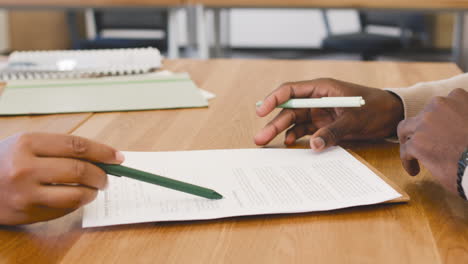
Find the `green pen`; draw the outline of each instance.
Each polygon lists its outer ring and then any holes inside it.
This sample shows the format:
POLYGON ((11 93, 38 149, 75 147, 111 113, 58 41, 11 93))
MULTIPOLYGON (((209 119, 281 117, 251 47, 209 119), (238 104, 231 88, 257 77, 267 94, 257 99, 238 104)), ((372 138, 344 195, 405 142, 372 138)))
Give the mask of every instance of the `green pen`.
POLYGON ((119 177, 126 177, 145 182, 157 185, 171 189, 176 190, 198 196, 210 199, 221 199, 224 197, 215 191, 214 190, 191 184, 175 180, 146 172, 131 168, 120 165, 107 164, 99 163, 93 163, 97 166, 104 170, 107 174, 119 177))

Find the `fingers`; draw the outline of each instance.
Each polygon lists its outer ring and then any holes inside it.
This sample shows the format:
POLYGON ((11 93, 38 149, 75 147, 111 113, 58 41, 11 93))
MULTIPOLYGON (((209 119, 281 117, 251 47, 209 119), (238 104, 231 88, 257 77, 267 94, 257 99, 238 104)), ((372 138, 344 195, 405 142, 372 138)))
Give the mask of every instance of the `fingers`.
POLYGON ((303 137, 303 136, 313 134, 317 129, 315 125, 311 123, 308 123, 304 124, 298 124, 293 127, 286 132, 285 139, 284 143, 287 145, 291 145, 292 144, 297 140, 303 137))
POLYGON ((415 154, 415 149, 413 145, 412 137, 413 137, 419 123, 418 120, 419 116, 412 118, 406 119, 400 122, 397 128, 398 137, 400 142, 400 157, 402 165, 409 175, 414 176, 420 173, 420 169, 418 159, 415 157, 419 156, 415 154))
POLYGON ((409 174, 412 176, 416 176, 420 172, 420 168, 419 163, 415 156, 412 152, 413 152, 413 148, 411 148, 411 141, 400 145, 400 158, 402 162, 402 164, 404 168, 407 172, 409 174))
POLYGON ((254 142, 258 145, 265 145, 269 143, 272 139, 295 123, 307 121, 307 115, 306 111, 302 110, 284 109, 271 121, 259 132, 257 134, 254 138, 254 142))
POLYGON ((411 137, 416 129, 418 122, 416 122, 416 118, 409 118, 402 121, 398 124, 397 130, 398 138, 400 142, 400 144, 405 144, 411 137))
POLYGON ((327 148, 335 145, 345 136, 349 133, 349 130, 353 121, 351 117, 347 115, 343 115, 334 122, 317 130, 312 136, 310 140, 310 144, 311 148, 317 151, 321 151, 327 148))
POLYGON ((457 88, 457 89, 452 90, 448 95, 449 98, 460 99, 464 100, 465 102, 468 98, 468 91, 465 91, 467 90, 461 88, 457 88))
POLYGON ((91 163, 76 159, 56 158, 42 158, 40 162, 38 162, 36 174, 41 184, 79 184, 94 189, 104 189, 107 185, 107 176, 105 172, 91 163))
POLYGON ((38 205, 61 209, 68 209, 73 210, 78 208, 94 200, 98 194, 97 190, 82 186, 63 186, 65 185, 55 186, 51 185, 49 186, 42 186, 38 191, 38 196, 36 199, 38 205))
POLYGON ((123 162, 124 158, 120 152, 111 147, 92 141, 88 139, 76 136, 60 134, 33 133, 29 134, 24 134, 20 136, 19 140, 24 144, 30 147, 34 154, 45 157, 59 157, 84 159, 95 162, 100 162, 114 164, 119 164, 123 162))
POLYGON ((307 82, 307 86, 305 86, 301 83, 287 83, 282 85, 265 98, 262 105, 257 108, 257 116, 263 117, 267 115, 273 111, 277 106, 282 104, 290 99, 295 98, 300 98, 309 97, 313 92, 315 85, 315 81, 307 82))

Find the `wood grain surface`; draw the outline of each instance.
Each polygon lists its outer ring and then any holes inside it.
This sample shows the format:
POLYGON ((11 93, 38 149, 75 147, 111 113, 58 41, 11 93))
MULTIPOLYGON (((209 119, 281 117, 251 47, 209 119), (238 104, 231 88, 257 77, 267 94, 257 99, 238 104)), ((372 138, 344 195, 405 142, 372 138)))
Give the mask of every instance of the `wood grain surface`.
MULTIPOLYGON (((398 145, 377 140, 377 142, 344 142, 342 146, 352 150, 385 175, 411 196, 411 201, 406 204, 378 205, 317 213, 243 217, 209 221, 154 223, 87 229, 81 229, 81 210, 54 221, 19 227, 0 227, 0 263, 7 263, 404 263, 468 263, 468 204, 442 189, 425 169, 416 177, 407 176, 400 164, 398 145)), ((255 148, 252 137, 270 118, 261 119, 255 116, 255 103, 283 82, 327 77, 331 77, 375 87, 404 87, 417 82, 448 78, 461 72, 455 65, 447 63, 340 62, 328 61, 224 60, 198 61, 194 60, 178 60, 165 62, 166 69, 189 72, 199 86, 218 95, 206 109, 190 109, 48 116, 0 118, 1 138, 22 130, 37 130, 71 133, 104 142, 122 150, 149 151, 239 148, 255 148)), ((268 147, 284 147, 280 136, 268 147)), ((298 142, 295 147, 307 147, 307 138, 298 142)))

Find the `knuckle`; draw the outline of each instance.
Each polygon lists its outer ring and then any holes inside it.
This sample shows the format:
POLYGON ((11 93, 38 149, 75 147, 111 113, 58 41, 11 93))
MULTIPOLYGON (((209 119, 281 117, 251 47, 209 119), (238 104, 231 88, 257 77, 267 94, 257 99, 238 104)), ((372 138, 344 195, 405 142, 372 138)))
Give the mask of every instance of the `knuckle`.
POLYGON ((99 170, 99 172, 95 175, 93 175, 93 178, 96 179, 96 188, 101 189, 105 188, 107 185, 108 180, 107 175, 104 171, 99 170))
POLYGON ((403 120, 398 124, 397 129, 397 134, 399 138, 402 136, 404 129, 407 123, 407 122, 406 118, 405 120, 403 120))
POLYGON ((274 135, 278 135, 280 132, 280 130, 274 122, 271 122, 267 125, 269 128, 270 126, 273 131, 274 135))
POLYGON ((98 194, 98 192, 96 191, 92 191, 88 196, 88 198, 87 196, 85 200, 84 198, 83 204, 86 204, 96 199, 96 198, 98 194))
POLYGON ((81 206, 83 202, 84 198, 83 199, 84 192, 80 190, 77 190, 75 194, 70 197, 68 203, 68 207, 73 208, 77 208, 81 206))
POLYGON ((86 165, 84 162, 77 160, 73 160, 73 175, 76 180, 83 179, 86 174, 86 165))
POLYGON ((331 127, 329 128, 325 128, 325 134, 327 138, 326 143, 327 146, 330 146, 330 144, 335 144, 337 143, 339 138, 339 134, 338 129, 336 129, 331 127))
POLYGON ((435 107, 443 107, 447 105, 447 98, 439 96, 437 96, 433 98, 431 102, 435 107))
POLYGON ((70 136, 68 139, 69 142, 68 143, 71 149, 72 153, 73 153, 76 155, 80 156, 86 153, 88 149, 88 144, 85 139, 75 136, 70 136))
POLYGON ((434 116, 433 112, 426 112, 422 115, 421 120, 423 124, 432 124, 434 121, 434 116))
POLYGON ((74 193, 69 196, 68 202, 68 206, 71 208, 77 208, 81 206, 85 203, 87 194, 87 191, 83 188, 75 188, 74 191, 74 193))
POLYGON ((32 203, 30 197, 22 193, 18 193, 11 196, 10 197, 10 206, 15 210, 19 211, 23 211, 27 210, 32 207, 32 203))
POLYGON ((449 95, 447 96, 452 97, 456 97, 461 96, 467 93, 464 89, 460 88, 457 88, 453 90, 449 93, 449 95))
POLYGON ((33 143, 34 139, 34 134, 32 133, 18 133, 16 139, 16 146, 21 149, 30 148, 33 143))
POLYGON ((68 204, 70 208, 78 208, 90 202, 95 199, 97 195, 97 191, 91 190, 87 190, 83 188, 76 188, 74 194, 70 196, 68 204))
POLYGON ((273 91, 272 95, 274 95, 279 92, 280 93, 282 93, 286 91, 289 91, 290 87, 291 87, 296 83, 292 82, 284 82, 286 83, 282 83, 275 91, 273 91))
POLYGON ((13 163, 10 169, 10 173, 8 173, 8 177, 7 177, 11 182, 15 182, 20 181, 28 177, 33 173, 34 170, 35 169, 30 166, 23 164, 14 164, 17 162, 13 162, 13 163))
POLYGON ((295 123, 297 119, 296 112, 294 110, 290 109, 286 109, 286 112, 289 117, 290 120, 294 123, 295 123))

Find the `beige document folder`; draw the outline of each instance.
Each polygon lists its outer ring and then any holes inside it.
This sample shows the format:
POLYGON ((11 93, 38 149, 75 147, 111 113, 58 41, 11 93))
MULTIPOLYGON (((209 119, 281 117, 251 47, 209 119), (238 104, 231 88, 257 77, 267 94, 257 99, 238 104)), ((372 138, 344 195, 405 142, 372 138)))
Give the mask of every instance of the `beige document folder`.
POLYGON ((0 98, 0 115, 19 115, 88 112, 126 111, 139 110, 180 108, 207 107, 208 103, 194 83, 187 74, 176 74, 168 76, 161 76, 151 74, 123 77, 116 77, 66 80, 30 81, 9 81, 0 98))

